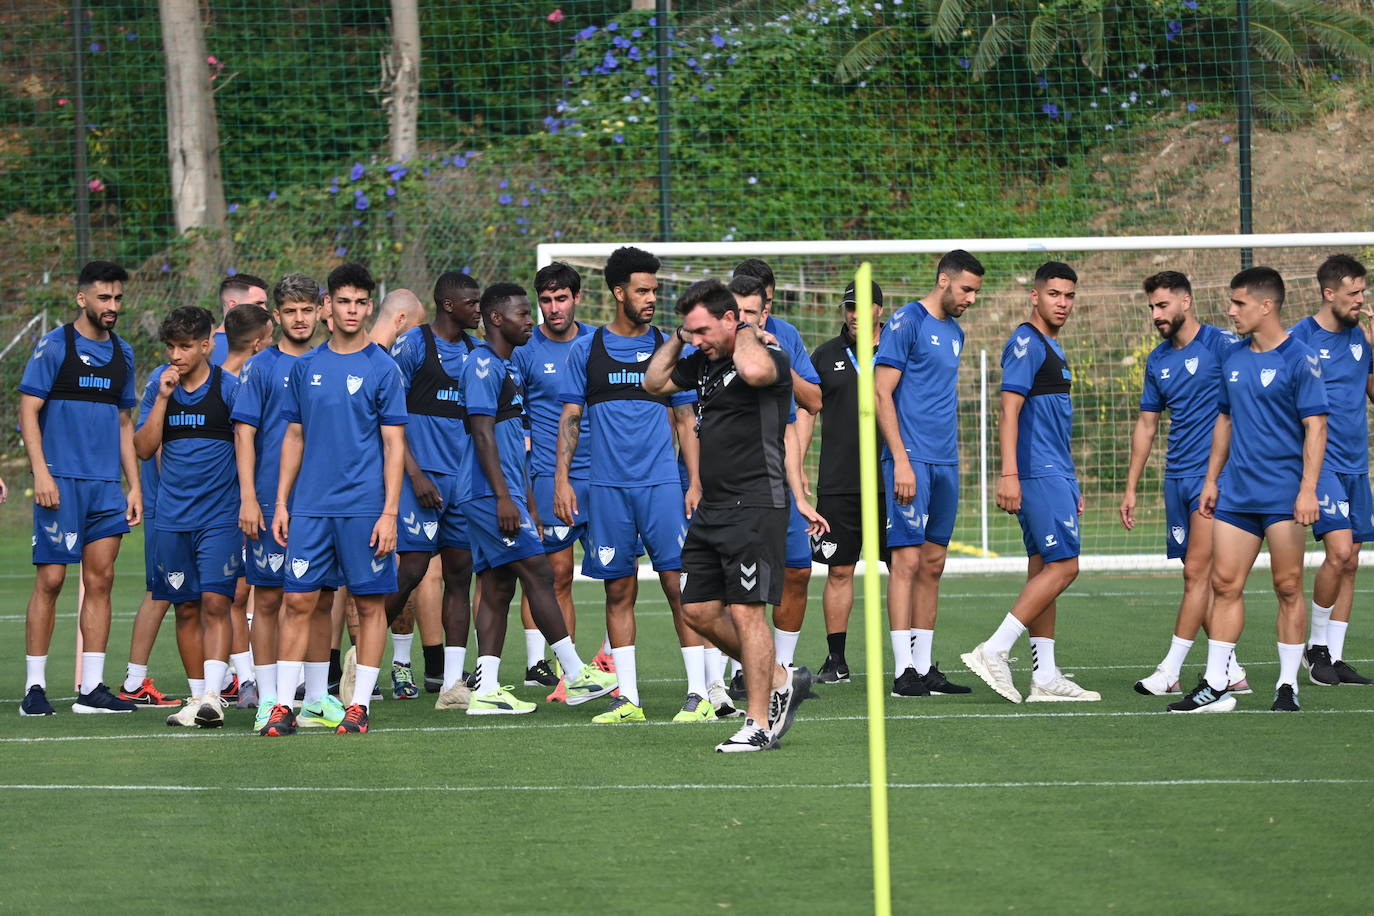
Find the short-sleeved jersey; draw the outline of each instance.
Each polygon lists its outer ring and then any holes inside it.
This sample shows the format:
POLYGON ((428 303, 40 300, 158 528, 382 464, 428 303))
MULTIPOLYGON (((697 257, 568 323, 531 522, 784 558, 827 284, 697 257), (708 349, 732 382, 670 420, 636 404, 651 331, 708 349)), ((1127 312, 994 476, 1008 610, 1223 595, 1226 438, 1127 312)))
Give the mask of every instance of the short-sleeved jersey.
MULTIPOLYGON (((166 407, 154 527, 163 531, 189 531, 237 525, 239 502, 234 445, 229 421, 240 383, 232 374, 212 371, 208 379, 192 392, 177 384, 171 393, 166 407), (217 375, 220 383, 217 397, 210 387, 217 375)), ((140 408, 140 429, 152 410, 166 365, 157 367, 149 377, 140 408)))
MULTIPOLYGON (((568 360, 575 342, 595 332, 592 328, 578 322, 576 338, 568 341, 551 340, 539 326, 535 327, 528 342, 514 350, 511 359, 517 367, 524 382, 526 410, 530 421, 530 470, 533 477, 552 476, 555 472, 557 439, 563 402, 561 396, 568 360)), ((590 434, 588 417, 584 411, 578 445, 570 464, 570 479, 587 479, 590 466, 590 434)))
POLYGON ((303 462, 295 482, 289 509, 295 515, 318 517, 362 517, 379 515, 385 503, 384 459, 381 426, 404 426, 408 419, 400 373, 393 359, 374 343, 352 354, 335 353, 326 342, 299 359, 293 365, 283 412, 288 423, 301 423, 304 436, 303 462))
MULTIPOLYGON (((483 342, 470 354, 463 367, 463 394, 468 417, 487 416, 494 418, 494 436, 505 486, 511 496, 524 496, 528 489, 527 459, 525 445, 528 422, 524 407, 524 390, 519 371, 513 361, 503 359, 483 342)), ((466 451, 459 485, 462 500, 472 500, 496 495, 479 461, 476 447, 471 445, 466 451)))
POLYGON ((418 398, 428 398, 431 403, 409 410, 410 417, 406 432, 408 446, 417 464, 425 471, 453 475, 460 472, 469 441, 462 419, 462 395, 461 388, 463 363, 477 344, 476 340, 464 332, 458 341, 451 342, 437 335, 432 335, 439 366, 425 370, 430 355, 425 330, 417 326, 401 336, 391 350, 407 393, 407 404, 418 398), (425 392, 420 389, 427 371, 435 377, 425 392), (451 402, 454 410, 439 409, 451 402))
MULTIPOLYGON (((659 342, 667 337, 654 329, 636 337, 623 337, 605 329, 576 339, 568 355, 566 374, 560 396, 561 403, 584 405, 591 435, 588 479, 592 484, 620 487, 638 487, 680 482, 673 447, 673 431, 662 399, 651 399, 642 392, 642 375, 659 342), (608 384, 621 385, 629 389, 639 389, 639 395, 589 401, 588 392, 608 384), (598 336, 612 365, 602 369, 592 365, 590 372, 606 376, 598 379, 589 378, 589 365, 598 336)), ((684 392, 666 398, 670 407, 694 402, 695 392, 684 392)))
POLYGON ((1230 417, 1232 424, 1228 459, 1219 480, 1219 505, 1229 509, 1259 513, 1281 513, 1291 511, 1302 474, 1302 457, 1305 434, 1302 419, 1329 412, 1320 359, 1307 345, 1290 336, 1271 351, 1255 352, 1247 341, 1233 345, 1222 365, 1223 380, 1217 409, 1230 417))
POLYGON ((758 507, 785 508, 789 505, 785 466, 785 433, 792 396, 791 362, 779 346, 767 346, 778 374, 774 383, 765 387, 753 387, 739 377, 732 359, 708 360, 700 350, 678 360, 671 377, 674 384, 685 389, 692 386, 697 391, 698 433, 700 444, 701 506, 707 508, 758 507))
POLYGON ((1139 410, 1154 413, 1170 412, 1165 478, 1201 477, 1206 473, 1217 412, 1217 400, 1220 395, 1221 365, 1230 348, 1237 342, 1235 335, 1210 325, 1202 324, 1188 346, 1178 347, 1168 340, 1162 342, 1147 356, 1144 381, 1139 410))
MULTIPOLYGON (((897 310, 886 324, 875 355, 875 364, 896 368, 902 373, 893 395, 902 440, 910 460, 932 464, 958 465, 957 381, 964 338, 963 330, 955 319, 935 319, 920 301, 914 301, 897 310)), ((884 441, 883 455, 890 458, 889 449, 884 441)))
MULTIPOLYGON (((158 458, 155 454, 153 458, 138 461, 143 500, 143 513, 145 522, 151 527, 156 514, 157 496, 160 485, 160 476, 158 466, 158 458)), ((159 386, 159 378, 155 376, 149 379, 140 398, 139 412, 135 426, 136 430, 142 426, 154 400, 159 386)))
POLYGON ((212 349, 210 357, 210 363, 215 366, 222 365, 225 360, 228 356, 229 348, 227 333, 222 331, 216 331, 213 336, 212 349))
POLYGON ((69 357, 68 326, 59 327, 41 337, 24 368, 18 391, 45 400, 38 416, 48 471, 55 476, 94 480, 117 481, 121 478, 119 412, 137 405, 132 347, 122 339, 117 340, 124 367, 111 366, 116 344, 114 338, 103 341, 89 340, 72 328, 70 335, 76 351, 69 357))
POLYGON ((1290 335, 1308 346, 1319 358, 1329 406, 1325 466, 1340 474, 1369 474, 1369 433, 1366 402, 1369 379, 1374 370, 1369 343, 1359 325, 1334 333, 1324 330, 1314 317, 1309 316, 1290 329, 1290 335))
MULTIPOLYGON (((803 380, 819 386, 820 380, 811 363, 802 336, 793 324, 771 315, 764 321, 764 330, 774 335, 780 347, 789 360, 791 366, 803 380)), ((788 423, 795 422, 796 401, 794 395, 789 408, 788 423)))
POLYGON ((1001 359, 1003 374, 1001 390, 1020 394, 1026 399, 1018 418, 1017 464, 1020 478, 1055 477, 1075 478, 1075 467, 1070 452, 1072 425, 1072 405, 1070 397, 1072 375, 1059 341, 1045 337, 1029 323, 1024 323, 1013 332, 1004 347, 1001 359))
POLYGON ((240 372, 240 385, 232 413, 233 421, 255 427, 255 468, 254 483, 259 502, 269 505, 275 504, 279 477, 282 443, 287 425, 283 408, 289 397, 290 374, 297 358, 282 352, 278 347, 274 346, 261 351, 246 362, 240 372))

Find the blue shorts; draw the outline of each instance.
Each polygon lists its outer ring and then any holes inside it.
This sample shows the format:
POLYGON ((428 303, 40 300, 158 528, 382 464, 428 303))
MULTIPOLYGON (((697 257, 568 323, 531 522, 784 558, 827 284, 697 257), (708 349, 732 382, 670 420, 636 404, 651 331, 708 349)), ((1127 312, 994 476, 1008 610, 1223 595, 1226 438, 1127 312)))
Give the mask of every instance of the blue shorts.
POLYGON ((59 493, 59 505, 55 510, 33 505, 32 561, 35 565, 80 563, 85 544, 128 533, 130 529, 126 519, 127 501, 119 482, 54 477, 59 493))
MULTIPOLYGON (((1369 516, 1368 504, 1369 498, 1367 475, 1341 475, 1323 468, 1318 480, 1317 491, 1319 517, 1312 527, 1314 538, 1320 541, 1326 533, 1338 530, 1351 530, 1353 538, 1356 521, 1362 517, 1367 520, 1369 516), (1341 476, 1353 477, 1363 479, 1365 504, 1363 513, 1357 516, 1355 503, 1341 476)), ((1357 543, 1363 543, 1363 539, 1355 538, 1357 543)))
POLYGON ((143 520, 143 549, 145 572, 145 591, 149 592, 153 591, 160 576, 157 568, 154 551, 153 532, 155 521, 154 516, 144 515, 143 520))
POLYGON ((1348 474, 1337 472, 1336 477, 1344 492, 1349 505, 1349 514, 1354 542, 1358 544, 1374 543, 1374 499, 1371 495, 1370 481, 1367 474, 1348 474))
POLYGON ((156 579, 151 590, 153 599, 179 603, 201 600, 202 595, 208 593, 234 597, 238 578, 242 573, 243 534, 235 525, 186 532, 157 530, 152 532, 156 579))
POLYGON ((636 550, 641 539, 656 571, 673 571, 681 569, 681 551, 687 528, 682 489, 676 482, 643 487, 615 487, 593 484, 589 485, 589 539, 592 544, 585 554, 581 572, 588 577, 602 580, 624 578, 637 572, 636 550))
POLYGON ((467 550, 471 548, 466 520, 458 500, 458 476, 426 471, 426 476, 434 483, 444 501, 441 509, 432 509, 420 506, 408 477, 404 477, 399 502, 397 535, 398 539, 397 552, 423 552, 433 554, 445 546, 467 550))
POLYGON ((554 478, 550 476, 534 476, 531 483, 535 506, 542 528, 544 552, 550 554, 557 553, 572 546, 576 541, 582 541, 585 553, 587 548, 589 482, 585 479, 569 478, 576 498, 578 510, 572 526, 565 525, 554 513, 554 478))
POLYGON ((1077 557, 1080 552, 1080 535, 1078 511, 1079 489, 1075 480, 1062 477, 1039 477, 1020 480, 1022 494, 1021 509, 1017 516, 1023 532, 1023 540, 1028 556, 1039 554, 1046 563, 1077 557))
POLYGON ((947 547, 953 533, 957 511, 960 485, 958 467, 953 465, 939 465, 916 461, 911 462, 916 481, 915 495, 910 504, 903 506, 898 503, 894 494, 894 465, 891 459, 881 461, 881 470, 884 479, 887 519, 886 542, 889 549, 920 545, 929 542, 947 547))
POLYGON ((1198 510, 1201 490, 1206 477, 1198 476, 1181 478, 1166 478, 1164 482, 1164 498, 1166 517, 1166 554, 1168 558, 1181 558, 1185 556, 1188 548, 1192 513, 1198 510))
POLYGON ((290 519, 284 589, 285 593, 308 593, 329 587, 347 587, 352 593, 360 595, 390 594, 398 590, 395 552, 378 558, 369 542, 378 517, 369 515, 362 517, 324 517, 294 516, 290 519))
POLYGON ((511 497, 520 515, 521 526, 514 537, 505 537, 499 533, 496 509, 497 497, 491 496, 466 501, 462 504, 471 537, 472 569, 474 574, 534 556, 542 556, 545 551, 523 496, 512 493, 511 497))
POLYGON ((1284 522, 1293 522, 1293 516, 1291 511, 1283 513, 1264 513, 1246 512, 1218 507, 1213 512, 1214 520, 1219 521, 1240 529, 1260 538, 1264 538, 1266 529, 1274 524, 1284 522))
POLYGON ((794 500, 789 497, 789 510, 786 547, 785 568, 810 570, 812 566, 812 551, 813 547, 805 519, 799 511, 794 500))
POLYGON ((272 522, 275 506, 260 506, 266 529, 260 531, 256 540, 246 539, 246 555, 244 567, 244 575, 249 585, 271 588, 282 588, 285 580, 285 561, 287 552, 285 546, 276 541, 272 529, 272 522))

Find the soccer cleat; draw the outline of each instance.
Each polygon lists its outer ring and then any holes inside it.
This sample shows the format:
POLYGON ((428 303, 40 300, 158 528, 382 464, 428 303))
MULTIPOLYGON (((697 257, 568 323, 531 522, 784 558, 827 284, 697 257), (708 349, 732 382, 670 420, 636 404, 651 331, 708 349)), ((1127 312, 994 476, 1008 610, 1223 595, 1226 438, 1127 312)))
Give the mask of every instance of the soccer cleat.
POLYGON ((260 700, 256 683, 254 680, 248 680, 240 683, 238 699, 235 703, 236 708, 245 709, 251 708, 256 709, 259 704, 260 700))
POLYGON ((975 674, 997 693, 1011 702, 1019 703, 1023 700, 1013 683, 1008 652, 1000 652, 990 655, 985 651, 985 643, 980 643, 971 652, 962 654, 961 659, 971 672, 975 674))
POLYGON ((176 727, 192 727, 196 725, 196 716, 202 704, 202 697, 187 697, 180 709, 166 717, 166 725, 176 727))
POLYGON ((742 669, 736 671, 728 685, 727 690, 730 699, 738 703, 747 699, 747 693, 742 669))
POLYGON ((816 682, 823 684, 842 684, 851 682, 849 667, 843 658, 837 658, 832 655, 828 655, 816 676, 816 682))
POLYGON ((426 674, 424 678, 424 689, 426 693, 436 694, 442 691, 442 676, 433 676, 426 674))
POLYGON ((253 728, 254 732, 261 734, 263 728, 269 721, 273 710, 277 704, 275 698, 265 698, 260 703, 255 712, 253 728))
POLYGON ((230 676, 230 683, 219 691, 219 696, 223 699, 232 702, 236 702, 238 698, 240 690, 240 683, 238 675, 234 674, 230 676))
POLYGON ((566 703, 568 697, 566 679, 560 678, 558 684, 546 697, 546 702, 562 702, 566 703))
POLYGON ((933 662, 926 674, 921 676, 930 695, 959 695, 972 693, 972 688, 950 682, 933 662))
POLYGON ((1098 701, 1102 699, 1100 693, 1085 689, 1059 672, 1057 672, 1055 678, 1043 686, 1033 680, 1030 692, 1025 702, 1055 702, 1098 701))
POLYGON ((1309 680, 1312 684, 1320 686, 1338 686, 1342 682, 1330 655, 1328 647, 1324 645, 1313 645, 1305 649, 1302 661, 1307 670, 1309 680))
POLYGON ((467 715, 515 715, 533 713, 537 708, 536 704, 521 700, 513 695, 507 685, 481 694, 471 693, 467 710, 467 715))
POLYGON ((564 680, 565 690, 565 701, 568 706, 576 706, 608 694, 618 686, 618 680, 615 674, 602 671, 592 664, 584 664, 582 670, 573 681, 564 680))
POLYGON ((524 682, 524 686, 536 686, 553 687, 557 686, 559 675, 554 670, 549 660, 542 659, 534 665, 526 669, 524 682))
POLYGON ((622 696, 614 699, 606 711, 595 716, 591 721, 598 724, 612 724, 638 722, 647 721, 642 708, 622 696))
POLYGON ((121 690, 119 698, 136 704, 140 706, 175 706, 180 705, 180 701, 166 696, 155 687, 154 678, 144 677, 139 687, 135 691, 121 690))
POLYGON ((1158 666, 1152 674, 1134 683, 1134 690, 1139 694, 1149 696, 1159 696, 1177 694, 1181 694, 1181 686, 1177 677, 1162 666, 1158 666))
POLYGON ((303 728, 317 727, 336 728, 341 722, 345 715, 345 709, 341 701, 334 697, 326 695, 318 702, 303 706, 296 718, 296 724, 303 728))
POLYGON ((890 695, 895 698, 929 696, 929 691, 923 679, 918 675, 913 667, 907 667, 894 681, 890 695))
POLYGON ((348 707, 343 718, 337 726, 335 730, 337 734, 362 734, 368 732, 368 708, 359 704, 355 704, 348 707))
POLYGON ((605 652, 603 647, 593 659, 592 664, 601 670, 608 673, 616 673, 614 658, 610 653, 605 652))
MULTIPOLYGON (((350 647, 343 656, 341 664, 341 673, 338 692, 337 696, 341 699, 347 699, 351 702, 356 682, 356 647, 350 647)), ((297 700, 303 700, 303 691, 297 695, 297 700)))
POLYGON ((71 708, 73 713, 84 714, 105 714, 133 712, 137 707, 133 702, 121 699, 110 692, 107 686, 101 682, 87 694, 79 694, 76 701, 71 708))
POLYGON ((1181 713, 1223 713, 1236 709, 1236 700, 1227 690, 1218 691, 1211 687, 1204 678, 1200 678, 1197 686, 1181 699, 1167 705, 1166 709, 1170 712, 1181 713))
POLYGON ((1340 679, 1340 684, 1359 685, 1369 685, 1374 684, 1374 680, 1359 674, 1357 670, 1343 660, 1333 662, 1333 666, 1340 679))
POLYGON ((716 718, 721 719, 734 717, 742 715, 729 696, 722 681, 714 681, 708 687, 707 698, 715 710, 716 718))
POLYGON ((1276 690, 1274 700, 1270 708, 1273 711, 1295 712, 1300 710, 1296 686, 1288 684, 1279 684, 1276 690))
POLYGON ((733 736, 716 746, 716 751, 723 753, 753 752, 777 748, 777 742, 773 735, 766 729, 757 724, 753 718, 746 718, 745 722, 733 736))
POLYGON ((467 709, 470 703, 471 693, 471 688, 460 679, 454 686, 439 694, 436 699, 434 708, 438 710, 459 709, 467 709))
POLYGON ((780 740, 792 727, 796 713, 801 704, 809 695, 813 677, 809 668, 803 666, 787 670, 788 680, 785 686, 771 690, 769 701, 769 710, 768 731, 775 740, 780 740))
POLYGON ((695 693, 689 693, 682 708, 674 717, 673 722, 702 722, 715 720, 716 716, 714 708, 708 700, 695 693))
POLYGON ((393 663, 391 675, 393 697, 399 700, 412 699, 419 696, 419 687, 415 684, 412 668, 409 664, 393 663))
POLYGON ((24 717, 50 716, 55 715, 56 711, 47 698, 45 689, 35 684, 30 686, 19 707, 19 714, 24 717))
POLYGON ((203 728, 221 728, 225 723, 223 711, 227 702, 220 696, 208 695, 200 699, 200 704, 194 715, 194 721, 197 726, 203 728))
POLYGON ((279 737, 293 735, 297 728, 297 720, 290 706, 278 704, 272 707, 267 720, 258 730, 258 735, 268 737, 279 737))

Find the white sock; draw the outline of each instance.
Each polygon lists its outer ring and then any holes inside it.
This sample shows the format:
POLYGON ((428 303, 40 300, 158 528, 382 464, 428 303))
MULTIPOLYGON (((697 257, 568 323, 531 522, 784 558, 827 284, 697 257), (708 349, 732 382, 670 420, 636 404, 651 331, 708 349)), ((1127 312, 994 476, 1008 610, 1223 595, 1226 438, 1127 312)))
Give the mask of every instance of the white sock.
POLYGON ((444 669, 442 691, 448 691, 462 679, 466 653, 466 646, 458 647, 444 646, 444 669))
POLYGON ((230 672, 228 661, 226 659, 220 692, 222 693, 230 688, 233 683, 233 676, 230 672))
POLYGON ((707 690, 705 650, 702 645, 693 647, 681 647, 681 652, 687 676, 687 692, 705 698, 707 690))
POLYGON ((742 664, 738 659, 730 658, 731 663, 730 668, 731 678, 733 679, 734 675, 740 673, 742 669, 742 664))
POLYGON ((799 639, 800 633, 775 628, 774 632, 775 652, 776 663, 784 667, 791 667, 794 661, 796 648, 799 639))
POLYGON ((620 694, 636 706, 641 706, 637 685, 635 647, 632 645, 610 649, 615 664, 620 694))
POLYGON ((1245 678, 1245 671, 1239 663, 1237 654, 1233 651, 1227 666, 1227 672, 1228 684, 1235 684, 1245 678))
POLYGON ((499 672, 500 656, 479 655, 477 659, 477 676, 476 685, 473 689, 473 694, 483 694, 492 692, 500 688, 499 672))
POLYGON ((1160 667, 1170 674, 1173 680, 1177 681, 1184 661, 1193 644, 1193 640, 1185 640, 1175 635, 1171 639, 1171 645, 1160 667))
POLYGON ((124 691, 134 691, 141 687, 143 680, 147 677, 148 665, 137 665, 131 662, 127 667, 126 678, 123 687, 124 691))
POLYGON ((26 688, 35 685, 46 690, 46 679, 45 675, 47 656, 32 656, 26 655, 26 688))
POLYGON ((295 696, 296 685, 302 681, 304 674, 304 661, 295 661, 279 660, 277 667, 277 697, 278 703, 289 707, 293 705, 295 696))
POLYGON ((933 629, 918 629, 914 628, 910 630, 911 636, 911 650, 913 665, 918 675, 923 676, 928 673, 932 664, 933 629))
POLYGON ((1310 635, 1307 645, 1327 645, 1327 628, 1334 607, 1321 607, 1315 600, 1311 602, 1310 635))
MULTIPOLYGON (((565 637, 558 642, 550 645, 558 662, 562 666, 564 676, 568 679, 575 680, 580 674, 584 665, 577 652, 571 637, 565 637)), ((540 648, 542 654, 543 641, 541 635, 540 648)))
POLYGON ((532 667, 544 659, 545 641, 542 632, 537 629, 525 629, 524 633, 527 662, 526 667, 532 667))
POLYGON ((608 633, 603 639, 603 643, 599 654, 610 656, 612 649, 609 639, 608 633))
POLYGON ((1226 690, 1230 683, 1227 670, 1235 649, 1235 643, 1208 639, 1207 667, 1204 676, 1206 683, 1216 691, 1226 690))
POLYGON ((275 703, 277 699, 277 664, 255 666, 254 673, 254 678, 257 685, 260 704, 270 701, 275 703))
POLYGON ((207 659, 204 664, 204 671, 207 696, 219 696, 227 679, 228 665, 227 660, 213 659, 207 659))
POLYGON ((714 647, 704 649, 704 656, 706 667, 706 676, 708 685, 719 682, 723 682, 725 662, 722 651, 714 647))
POLYGON ((235 674, 239 677, 240 683, 254 679, 254 673, 251 652, 245 652, 232 654, 230 660, 232 663, 235 674))
POLYGON ((1031 636, 1029 640, 1032 659, 1032 676, 1034 683, 1044 686, 1054 680, 1058 675, 1058 671, 1055 661, 1055 642, 1053 638, 1031 636))
POLYGON ((1022 635, 1027 632, 1027 627, 1011 614, 1009 612, 993 635, 984 644, 984 651, 990 655, 999 652, 1009 652, 1022 635))
POLYGON ((1304 647, 1302 643, 1292 644, 1277 643, 1279 659, 1279 673, 1276 686, 1287 684, 1297 689, 1297 676, 1304 647))
POLYGON ((206 682, 204 678, 196 679, 188 678, 188 684, 189 698, 199 698, 205 696, 205 688, 206 682))
POLYGON ((82 652, 82 672, 80 694, 88 694, 103 682, 106 653, 102 652, 82 652))
POLYGON ((904 630, 890 630, 890 637, 894 661, 894 674, 899 677, 906 669, 912 667, 912 658, 910 629, 904 630))
POLYGON ((1348 621, 1338 621, 1332 620, 1327 623, 1327 643, 1332 661, 1334 662, 1343 660, 1343 650, 1349 623, 1348 621))
POLYGON ((414 633, 402 635, 392 633, 391 638, 393 650, 393 663, 411 665, 411 653, 414 633))
POLYGON ((316 662, 306 661, 304 665, 304 673, 305 693, 303 701, 305 705, 312 705, 321 701, 326 693, 328 684, 328 662, 316 662))
POLYGON ((369 710, 373 688, 376 686, 380 668, 358 664, 356 668, 356 678, 353 697, 350 705, 360 705, 369 710))

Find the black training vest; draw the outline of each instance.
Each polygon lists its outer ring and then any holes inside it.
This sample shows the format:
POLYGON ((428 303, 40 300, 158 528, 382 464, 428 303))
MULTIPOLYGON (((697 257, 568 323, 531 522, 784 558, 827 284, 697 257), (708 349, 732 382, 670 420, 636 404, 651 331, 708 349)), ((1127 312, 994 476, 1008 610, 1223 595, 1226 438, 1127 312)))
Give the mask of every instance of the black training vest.
MULTIPOLYGON (((411 414, 464 420, 466 412, 459 399, 461 395, 461 381, 450 376, 445 370, 439 357, 436 338, 430 325, 420 325, 425 347, 425 357, 423 363, 412 379, 407 398, 407 409, 411 414)), ((463 333, 460 338, 470 354, 475 345, 467 334, 463 333)))
MULTIPOLYGON (((513 369, 509 363, 504 361, 488 348, 482 347, 490 352, 492 360, 503 362, 505 373, 501 389, 498 395, 496 412, 494 418, 495 423, 518 418, 526 429, 530 428, 530 422, 524 407, 524 386, 515 380, 513 369)), ((465 430, 471 435, 470 421, 464 412, 463 420, 465 430)), ((469 356, 474 359, 479 357, 469 356)))
MULTIPOLYGON (((642 383, 647 362, 622 362, 612 357, 605 346, 603 336, 607 331, 603 326, 595 332, 590 348, 586 371, 585 403, 589 405, 614 400, 638 400, 649 401, 665 405, 669 404, 667 396, 654 396, 644 391, 642 383)), ((657 328, 650 326, 654 336, 654 351, 663 344, 664 336, 657 328)))
POLYGON ((111 331, 110 336, 113 347, 113 356, 104 366, 94 366, 83 363, 77 350, 76 333, 72 322, 63 326, 66 350, 62 363, 46 400, 61 400, 105 403, 117 406, 127 380, 128 370, 120 339, 111 331))
POLYGON ((214 366, 210 371, 209 390, 199 402, 193 405, 182 404, 177 398, 175 389, 169 399, 163 423, 163 441, 194 438, 234 442, 234 433, 229 408, 224 400, 221 387, 222 367, 214 366))
POLYGON ((1018 329, 1027 328, 1040 338, 1045 351, 1045 359, 1035 375, 1028 397, 1051 394, 1069 394, 1071 389, 1071 379, 1064 374, 1069 365, 1051 345, 1047 338, 1033 325, 1028 322, 1022 324, 1018 329))

